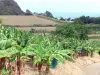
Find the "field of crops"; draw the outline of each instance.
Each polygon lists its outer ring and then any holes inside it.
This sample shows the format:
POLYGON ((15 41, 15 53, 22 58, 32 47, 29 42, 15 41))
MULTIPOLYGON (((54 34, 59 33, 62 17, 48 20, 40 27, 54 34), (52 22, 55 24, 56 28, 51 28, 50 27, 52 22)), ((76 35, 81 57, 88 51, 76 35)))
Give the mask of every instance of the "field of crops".
POLYGON ((95 40, 100 41, 100 25, 98 24, 87 24, 87 25, 91 32, 88 36, 90 40, 95 40))
POLYGON ((4 27, 2 24, 0 27, 0 64, 0 75, 23 75, 24 71, 23 69, 25 64, 27 63, 28 64, 35 66, 36 70, 37 71, 39 75, 48 75, 50 72, 50 68, 55 69, 57 65, 63 64, 65 61, 66 60, 73 62, 75 61, 73 60, 79 57, 85 56, 89 56, 93 57, 94 53, 100 53, 100 43, 99 41, 87 40, 82 40, 74 38, 68 38, 54 34, 50 33, 45 33, 42 35, 38 35, 34 33, 26 31, 21 31, 16 29, 12 27, 4 27))

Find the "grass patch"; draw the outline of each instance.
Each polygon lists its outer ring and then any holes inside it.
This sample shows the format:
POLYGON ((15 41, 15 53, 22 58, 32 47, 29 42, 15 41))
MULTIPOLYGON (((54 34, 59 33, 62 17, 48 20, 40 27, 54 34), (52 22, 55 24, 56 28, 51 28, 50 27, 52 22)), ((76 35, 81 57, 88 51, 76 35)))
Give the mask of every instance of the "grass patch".
POLYGON ((46 19, 51 20, 58 23, 65 23, 65 21, 60 20, 53 18, 48 17, 40 15, 38 15, 38 17, 46 19))
POLYGON ((46 25, 38 24, 35 24, 31 25, 3 25, 6 27, 54 27, 58 25, 46 25))

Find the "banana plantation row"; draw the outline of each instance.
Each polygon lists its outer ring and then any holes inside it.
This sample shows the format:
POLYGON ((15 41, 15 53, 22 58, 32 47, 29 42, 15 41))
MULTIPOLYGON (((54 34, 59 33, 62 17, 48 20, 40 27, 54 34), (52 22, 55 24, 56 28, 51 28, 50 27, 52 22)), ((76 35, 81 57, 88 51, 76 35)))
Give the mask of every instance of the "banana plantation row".
POLYGON ((41 75, 42 71, 42 67, 45 67, 45 75, 49 73, 49 70, 50 68, 55 69, 58 64, 59 66, 59 63, 64 63, 65 60, 68 60, 74 62, 74 59, 80 56, 90 56, 92 57, 95 52, 99 52, 100 49, 99 44, 100 46, 100 42, 96 41, 85 40, 81 40, 73 38, 67 38, 56 35, 50 34, 51 35, 46 34, 42 35, 37 35, 33 33, 29 32, 16 30, 15 28, 7 27, 5 27, 1 25, 0 28, 0 75, 21 75, 25 72, 23 72, 24 65, 25 63, 29 63, 30 65, 34 65, 37 69, 40 75, 41 75))

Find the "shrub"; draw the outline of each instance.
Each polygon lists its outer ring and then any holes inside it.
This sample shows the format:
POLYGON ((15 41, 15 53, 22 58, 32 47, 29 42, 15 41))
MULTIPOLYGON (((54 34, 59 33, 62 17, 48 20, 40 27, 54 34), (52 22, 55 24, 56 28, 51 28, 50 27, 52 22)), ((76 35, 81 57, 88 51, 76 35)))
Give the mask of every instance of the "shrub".
POLYGON ((78 22, 71 23, 67 23, 63 25, 57 26, 56 33, 68 38, 74 38, 72 37, 76 38, 83 39, 88 39, 88 29, 87 28, 82 22, 78 21, 78 22))

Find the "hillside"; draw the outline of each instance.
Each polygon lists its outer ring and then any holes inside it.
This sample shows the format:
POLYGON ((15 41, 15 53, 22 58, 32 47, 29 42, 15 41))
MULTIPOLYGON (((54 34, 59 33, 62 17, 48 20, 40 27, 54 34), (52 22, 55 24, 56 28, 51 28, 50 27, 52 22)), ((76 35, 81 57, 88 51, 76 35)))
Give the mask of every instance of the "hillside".
POLYGON ((49 17, 41 15, 37 15, 38 17, 46 19, 51 20, 53 21, 61 24, 61 23, 65 23, 65 21, 56 19, 54 18, 49 17))
POLYGON ((8 25, 31 25, 36 24, 49 25, 56 25, 57 23, 51 20, 46 19, 37 17, 38 16, 2 16, 4 15, 0 16, 0 20, 1 18, 3 20, 3 24, 8 25))
POLYGON ((54 20, 42 17, 36 16, 24 16, 25 14, 26 13, 22 11, 20 7, 15 0, 0 0, 0 16, 1 14, 0 19, 3 20, 3 24, 8 25, 31 25, 35 24, 50 25, 56 25, 58 22, 54 20), (19 16, 20 15, 22 16, 19 16))
POLYGON ((0 0, 0 15, 24 15, 24 13, 21 9, 17 3, 18 2, 16 2, 13 0, 0 0))

